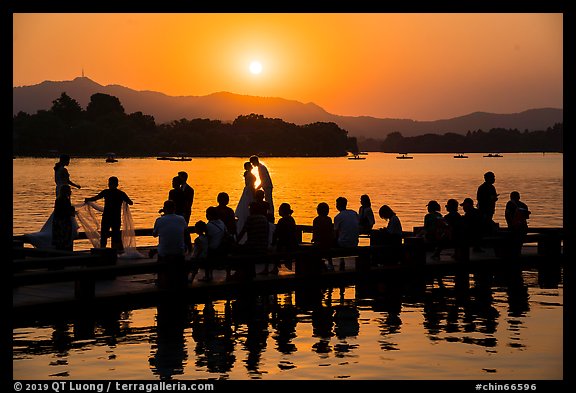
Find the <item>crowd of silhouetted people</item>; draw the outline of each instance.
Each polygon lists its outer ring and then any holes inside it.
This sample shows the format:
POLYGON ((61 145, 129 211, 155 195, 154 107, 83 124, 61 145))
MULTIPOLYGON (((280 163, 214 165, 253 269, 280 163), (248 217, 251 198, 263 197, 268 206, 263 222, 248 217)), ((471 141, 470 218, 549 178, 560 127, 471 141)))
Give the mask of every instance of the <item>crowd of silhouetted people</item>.
MULTIPOLYGON (((244 165, 244 188, 236 209, 229 207, 230 196, 224 191, 217 195, 217 205, 206 208, 206 220, 200 220, 191 226, 190 221, 195 190, 187 183, 188 174, 181 170, 172 180, 172 187, 154 224, 153 235, 159 237, 158 248, 149 255, 157 254, 159 260, 191 260, 205 267, 203 281, 213 280, 211 264, 229 254, 260 255, 275 252, 290 252, 298 249, 302 240, 290 203, 282 202, 275 213, 272 195, 273 187, 268 168, 253 155, 244 165), (252 169, 257 169, 261 181, 258 187, 252 169), (191 231, 197 235, 192 242, 191 231)), ((445 206, 446 214, 442 214, 442 208, 436 200, 429 200, 422 228, 414 235, 423 237, 432 254, 432 259, 440 259, 441 251, 447 248, 471 247, 474 252, 483 252, 482 239, 495 233, 497 226, 493 220, 496 205, 499 195, 496 191, 494 172, 485 172, 483 183, 477 188, 476 203, 469 196, 460 203, 455 199, 448 199, 445 206), (461 206, 464 214, 458 211, 461 206)), ((316 249, 327 251, 333 248, 353 248, 358 246, 361 235, 369 235, 371 245, 401 246, 404 235, 400 218, 389 205, 385 204, 378 209, 378 215, 388 223, 384 228, 375 229, 375 216, 369 195, 360 196, 360 209, 356 211, 348 208, 348 200, 342 196, 335 200, 336 215, 331 219, 329 203, 323 201, 316 206, 317 216, 313 219, 311 242, 316 249)), ((71 159, 64 155, 54 168, 57 187, 53 227, 53 243, 57 248, 72 249, 72 241, 69 216, 74 216, 74 209, 70 202, 71 186, 81 187, 71 181, 66 168, 71 159)), ((85 198, 86 202, 104 199, 101 229, 101 247, 106 247, 107 239, 111 237, 111 247, 122 251, 122 243, 120 235, 121 207, 123 203, 133 204, 127 194, 118 188, 118 177, 109 177, 108 188, 89 198, 85 198)), ((514 251, 519 253, 528 228, 529 208, 520 199, 520 192, 512 191, 505 209, 505 217, 514 251)), ((261 274, 277 274, 278 264, 265 265, 261 274)), ((334 267, 331 257, 326 257, 326 268, 333 271, 334 267)), ((192 269, 192 280, 198 271, 192 269)), ((227 278, 232 273, 228 267, 227 278)))

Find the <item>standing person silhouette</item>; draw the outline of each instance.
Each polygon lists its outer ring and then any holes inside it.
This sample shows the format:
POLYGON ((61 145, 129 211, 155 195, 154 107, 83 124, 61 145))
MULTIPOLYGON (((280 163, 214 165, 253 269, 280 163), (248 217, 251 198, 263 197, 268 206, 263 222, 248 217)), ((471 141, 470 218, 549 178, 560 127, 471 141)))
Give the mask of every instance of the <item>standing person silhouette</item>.
MULTIPOLYGON (((255 183, 256 179, 255 175, 251 172, 252 168, 252 164, 248 161, 244 163, 244 171, 243 175, 244 179, 244 186, 243 191, 235 211, 235 215, 237 218, 237 230, 236 235, 242 229, 247 219, 250 214, 249 208, 250 204, 254 201, 255 189, 255 183)), ((236 238, 243 243, 245 239, 236 238)))
POLYGON ((82 187, 75 183, 70 180, 70 176, 66 166, 68 166, 70 162, 70 157, 67 155, 61 155, 58 162, 54 165, 54 175, 56 186, 56 197, 60 196, 59 195, 60 187, 63 185, 67 185, 72 186, 78 189, 82 187))
POLYGON ((483 218, 483 232, 487 234, 491 233, 494 225, 493 218, 495 211, 496 202, 498 199, 498 195, 494 186, 495 176, 493 172, 489 171, 484 174, 484 182, 477 188, 477 200, 478 208, 482 214, 483 218))
POLYGON ((101 229, 101 247, 106 248, 107 240, 111 235, 111 248, 115 248, 119 251, 123 251, 123 248, 120 229, 122 212, 122 203, 125 202, 129 205, 133 205, 133 201, 128 196, 125 192, 118 189, 119 182, 117 177, 113 176, 108 179, 108 188, 103 190, 93 197, 89 198, 85 198, 85 202, 89 202, 98 200, 104 198, 104 208, 102 216, 101 229))
MULTIPOLYGON (((188 178, 188 174, 184 171, 179 171, 178 176, 182 179, 181 188, 184 194, 183 199, 184 210, 183 215, 187 225, 188 227, 191 216, 192 208, 194 197, 194 190, 187 182, 188 178)), ((189 231, 187 231, 186 239, 185 240, 187 252, 192 252, 192 242, 191 237, 189 231)))
POLYGON ((75 235, 75 227, 73 223, 75 213, 75 209, 72 205, 70 200, 71 194, 71 187, 67 184, 63 184, 60 189, 60 192, 55 202, 54 213, 52 224, 52 244, 56 249, 61 250, 73 251, 73 242, 75 235))
POLYGON ((172 200, 174 202, 175 214, 179 215, 185 218, 186 204, 185 195, 182 189, 182 184, 183 182, 181 176, 175 176, 172 180, 172 188, 169 192, 168 196, 168 200, 172 200))
POLYGON ((267 167, 260 162, 258 157, 254 155, 250 157, 250 160, 249 160, 253 167, 257 167, 259 175, 260 181, 261 182, 257 189, 261 189, 264 191, 266 200, 269 204, 268 214, 270 214, 272 218, 272 222, 274 222, 273 218, 275 213, 274 211, 273 196, 273 186, 271 178, 267 167))

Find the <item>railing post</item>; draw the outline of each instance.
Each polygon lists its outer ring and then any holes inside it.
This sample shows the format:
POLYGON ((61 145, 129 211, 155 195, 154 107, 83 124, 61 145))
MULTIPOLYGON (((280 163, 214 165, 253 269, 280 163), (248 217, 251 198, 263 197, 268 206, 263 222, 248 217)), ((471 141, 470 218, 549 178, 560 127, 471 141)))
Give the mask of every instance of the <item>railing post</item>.
POLYGON ((178 256, 166 256, 158 258, 158 263, 167 263, 166 269, 160 269, 157 274, 158 280, 158 285, 159 289, 164 290, 177 291, 186 288, 187 284, 187 268, 184 255, 178 256))
MULTIPOLYGON (((89 252, 93 255, 98 256, 102 259, 99 264, 101 266, 116 266, 118 258, 117 254, 117 250, 113 248, 92 248, 89 252)), ((117 279, 115 275, 111 275, 109 276, 104 278, 106 279, 113 280, 117 279)))
POLYGON ((25 256, 24 243, 22 240, 13 240, 13 258, 14 260, 19 259, 24 259, 25 256))
POLYGON ((561 237, 556 233, 548 233, 550 234, 543 235, 538 242, 537 247, 537 252, 539 255, 552 256, 557 256, 561 255, 561 248, 562 250, 561 241, 561 237))
POLYGON ((102 266, 113 266, 117 264, 117 250, 112 248, 90 248, 90 254, 95 255, 102 257, 102 263, 101 261, 102 266))
POLYGON ((370 249, 365 249, 358 247, 358 255, 356 258, 356 263, 355 270, 358 272, 366 272, 370 270, 371 268, 371 253, 370 249))
POLYGON ((75 288, 74 293, 75 299, 80 300, 87 300, 95 298, 95 280, 88 277, 75 280, 75 288))
POLYGON ((301 255, 295 256, 295 275, 301 277, 306 277, 317 276, 321 274, 323 265, 321 256, 319 251, 314 249, 301 255))
POLYGON ((404 262, 408 265, 426 265, 426 253, 425 242, 423 237, 406 237, 404 240, 404 262))

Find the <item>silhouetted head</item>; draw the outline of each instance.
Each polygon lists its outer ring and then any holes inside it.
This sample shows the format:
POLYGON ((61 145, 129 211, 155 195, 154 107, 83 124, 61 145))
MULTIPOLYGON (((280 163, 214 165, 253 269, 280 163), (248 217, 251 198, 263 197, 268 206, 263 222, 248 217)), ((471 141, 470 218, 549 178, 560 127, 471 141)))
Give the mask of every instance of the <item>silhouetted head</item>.
POLYGON ((388 205, 383 205, 379 210, 379 216, 383 219, 389 219, 396 214, 394 212, 388 205))
POLYGON ((200 234, 204 234, 206 233, 207 225, 204 221, 200 220, 196 222, 194 226, 195 230, 196 233, 200 235, 200 234))
POLYGON ((179 176, 174 176, 172 180, 172 187, 175 189, 180 188, 183 182, 183 179, 179 176))
POLYGON ((219 218, 218 210, 213 206, 211 206, 206 209, 206 217, 210 222, 210 220, 214 220, 219 218))
POLYGON ((219 205, 223 205, 226 206, 229 202, 229 195, 225 192, 220 192, 217 197, 217 203, 218 201, 219 205))
POLYGON ((473 199, 469 198, 465 198, 463 202, 459 205, 462 206, 465 212, 469 211, 474 208, 474 203, 473 199))
POLYGON ((520 199, 520 193, 516 191, 512 191, 510 194, 510 199, 514 201, 519 201, 520 199))
POLYGON ((286 203, 282 203, 279 207, 279 211, 278 209, 279 214, 281 217, 285 217, 290 215, 294 212, 293 211, 291 208, 290 204, 286 203))
POLYGON ((448 212, 454 212, 458 211, 459 202, 455 199, 449 199, 447 202, 445 207, 448 212))
POLYGON ((341 211, 346 209, 347 205, 347 199, 344 197, 338 197, 336 200, 336 206, 337 210, 341 211))
POLYGON ((119 184, 119 181, 117 177, 115 176, 110 176, 108 180, 108 187, 111 188, 117 188, 119 184))
POLYGON ((252 166, 251 162, 248 161, 244 163, 244 168, 246 171, 250 171, 252 170, 252 166))
POLYGON ((258 166, 259 164, 259 158, 256 156, 254 155, 250 157, 249 162, 254 166, 258 166))
POLYGON ((495 182, 495 176, 493 172, 489 171, 484 174, 484 178, 485 182, 490 183, 492 183, 491 184, 495 182))
POLYGON ((162 212, 165 214, 172 214, 175 212, 176 208, 175 202, 172 200, 166 200, 163 204, 163 208, 159 211, 162 212))
POLYGON ((67 165, 70 163, 70 159, 69 155, 63 154, 64 155, 60 155, 59 160, 59 164, 62 165, 66 166, 67 165))
POLYGON ((428 212, 432 213, 433 212, 438 212, 442 209, 441 208, 438 202, 434 200, 432 200, 427 203, 428 212))
POLYGON ((361 205, 366 207, 370 207, 371 205, 371 201, 368 195, 365 194, 360 197, 360 199, 361 205))
POLYGON ((265 196, 265 194, 263 190, 259 189, 257 191, 256 189, 254 196, 255 200, 259 201, 263 201, 265 196))
POLYGON ((323 202, 322 202, 317 205, 317 212, 319 216, 328 216, 329 212, 329 206, 327 203, 323 202))
POLYGON ((178 174, 178 176, 184 181, 182 182, 186 182, 188 178, 188 176, 187 172, 183 171, 179 171, 178 174))

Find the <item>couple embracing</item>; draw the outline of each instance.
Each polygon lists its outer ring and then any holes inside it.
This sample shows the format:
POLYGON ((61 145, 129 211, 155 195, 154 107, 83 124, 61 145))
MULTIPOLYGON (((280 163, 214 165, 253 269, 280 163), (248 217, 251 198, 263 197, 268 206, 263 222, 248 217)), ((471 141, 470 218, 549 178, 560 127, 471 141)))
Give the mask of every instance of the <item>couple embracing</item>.
POLYGON ((243 228, 245 222, 249 214, 249 204, 255 200, 256 190, 261 189, 264 191, 264 196, 269 205, 268 214, 274 217, 274 208, 272 196, 273 186, 267 167, 260 162, 258 156, 251 156, 248 162, 244 162, 244 177, 245 185, 242 194, 235 212, 236 217, 238 218, 237 227, 239 230, 243 228), (256 181, 256 177, 252 172, 253 168, 257 168, 260 180, 260 183, 258 187, 255 186, 256 181))

